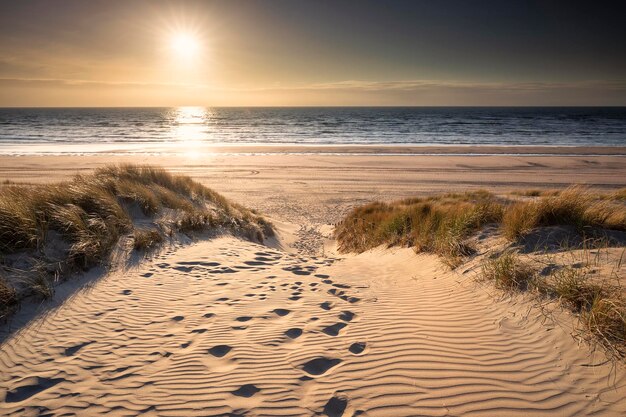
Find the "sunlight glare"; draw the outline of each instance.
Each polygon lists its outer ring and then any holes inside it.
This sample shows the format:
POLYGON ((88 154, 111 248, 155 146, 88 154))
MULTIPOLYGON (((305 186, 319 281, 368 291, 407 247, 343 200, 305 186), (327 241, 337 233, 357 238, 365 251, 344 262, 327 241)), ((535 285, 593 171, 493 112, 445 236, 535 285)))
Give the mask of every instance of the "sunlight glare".
POLYGON ((176 110, 174 122, 175 124, 173 135, 179 142, 179 150, 186 156, 193 159, 198 157, 200 148, 204 144, 204 140, 207 134, 206 129, 207 110, 203 107, 180 107, 176 110))
POLYGON ((173 34, 170 40, 170 45, 171 49, 177 56, 181 58, 188 59, 192 58, 198 55, 200 51, 200 43, 196 37, 189 33, 181 33, 173 34))

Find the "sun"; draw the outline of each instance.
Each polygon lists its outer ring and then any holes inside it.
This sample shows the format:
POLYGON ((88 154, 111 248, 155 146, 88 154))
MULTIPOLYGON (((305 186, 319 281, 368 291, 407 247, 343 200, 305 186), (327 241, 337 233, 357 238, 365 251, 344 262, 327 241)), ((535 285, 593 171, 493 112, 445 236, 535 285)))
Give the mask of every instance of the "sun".
POLYGON ((201 45, 197 37, 190 33, 180 32, 182 33, 176 33, 171 36, 170 43, 170 47, 173 52, 180 58, 190 59, 196 57, 200 53, 200 49, 201 45))

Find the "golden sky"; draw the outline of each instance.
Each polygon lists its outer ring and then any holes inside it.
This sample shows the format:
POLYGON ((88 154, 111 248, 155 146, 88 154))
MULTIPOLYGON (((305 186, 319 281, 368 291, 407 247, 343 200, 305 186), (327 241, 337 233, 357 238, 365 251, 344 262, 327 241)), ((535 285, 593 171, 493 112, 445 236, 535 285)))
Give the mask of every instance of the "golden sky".
POLYGON ((626 38, 625 28, 614 14, 600 8, 563 10, 546 6, 547 2, 485 3, 483 8, 469 7, 462 1, 423 2, 417 1, 216 1, 67 1, 60 2, 42 1, 1 2, 0 7, 0 106, 168 106, 191 105, 220 106, 382 105, 626 105, 626 61, 620 39, 626 38))

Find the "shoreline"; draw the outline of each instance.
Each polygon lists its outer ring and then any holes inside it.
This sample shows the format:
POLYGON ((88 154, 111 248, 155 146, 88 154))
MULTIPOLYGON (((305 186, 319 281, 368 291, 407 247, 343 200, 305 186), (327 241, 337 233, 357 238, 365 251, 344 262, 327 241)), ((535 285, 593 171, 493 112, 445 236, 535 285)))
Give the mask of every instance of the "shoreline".
POLYGON ((297 155, 386 156, 417 155, 432 156, 458 155, 463 156, 488 156, 492 155, 515 156, 626 156, 626 146, 600 146, 510 145, 448 145, 366 144, 222 144, 213 145, 182 141, 171 143, 167 146, 152 146, 140 145, 136 147, 119 148, 118 144, 84 145, 60 145, 56 144, 36 145, 3 145, 0 151, 0 157, 48 156, 179 156, 192 153, 200 155, 271 155, 288 154, 297 155), (94 149, 85 151, 86 147, 94 149))

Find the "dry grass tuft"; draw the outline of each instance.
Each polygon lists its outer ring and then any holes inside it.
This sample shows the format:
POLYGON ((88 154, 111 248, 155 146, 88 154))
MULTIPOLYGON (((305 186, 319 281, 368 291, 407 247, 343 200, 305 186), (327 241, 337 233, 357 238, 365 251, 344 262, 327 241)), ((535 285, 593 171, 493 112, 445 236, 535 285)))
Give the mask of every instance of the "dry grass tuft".
POLYGON ((404 200, 394 203, 373 203, 354 209, 336 229, 336 235, 340 250, 346 252, 361 252, 384 244, 389 246, 396 245, 413 246, 417 252, 432 252, 441 255, 449 265, 455 266, 462 257, 473 253, 473 249, 466 240, 470 235, 488 223, 499 221, 502 215, 502 208, 489 193, 483 191, 465 194, 450 194, 438 197, 404 200))
POLYGON ((589 268, 568 266, 553 273, 546 281, 543 286, 543 293, 557 298, 579 316, 579 321, 586 332, 592 335, 608 350, 621 356, 626 355, 626 304, 620 289, 605 282, 598 282, 592 279, 589 268))
POLYGON ((611 196, 612 199, 617 200, 626 201, 626 188, 621 188, 613 193, 611 196))
POLYGON ((482 273, 484 278, 493 282, 496 287, 505 290, 525 290, 529 288, 535 279, 536 272, 528 264, 521 262, 518 256, 512 252, 507 252, 499 256, 488 259, 482 264, 482 273))
MULTIPOLYGON (((508 291, 515 291, 534 290, 537 295, 558 299, 562 305, 578 315, 584 336, 591 336, 611 353, 621 356, 626 355, 626 303, 620 288, 593 279, 589 265, 567 266, 555 269, 547 277, 541 277, 526 263, 521 262, 516 254, 512 252, 507 252, 497 257, 484 260, 482 266, 482 277, 493 282, 497 288, 508 291)), ((616 271, 621 266, 617 264, 616 271)))
POLYGON ((153 249, 159 245, 164 242, 164 237, 158 230, 154 229, 136 229, 133 234, 133 247, 135 250, 142 251, 153 249))
POLYGON ((0 276, 0 320, 3 320, 14 311, 17 305, 18 301, 17 294, 15 290, 7 281, 4 277, 0 276))
POLYGON ((595 227, 619 230, 626 230, 626 211, 623 206, 614 204, 610 201, 598 199, 588 188, 580 186, 573 186, 564 190, 557 195, 543 198, 536 201, 520 202, 513 203, 506 209, 502 222, 502 229, 505 236, 511 240, 515 240, 527 234, 533 229, 539 227, 561 225, 572 225, 581 230, 586 227, 595 227))
POLYGON ((557 196, 561 192, 560 190, 546 189, 528 189, 526 190, 516 190, 510 193, 513 195, 527 197, 536 197, 557 196))
POLYGON ((604 346, 617 355, 622 356, 626 356, 626 301, 619 299, 613 299, 600 296, 594 298, 589 308, 583 311, 580 317, 587 331, 594 335, 601 343, 604 346))

